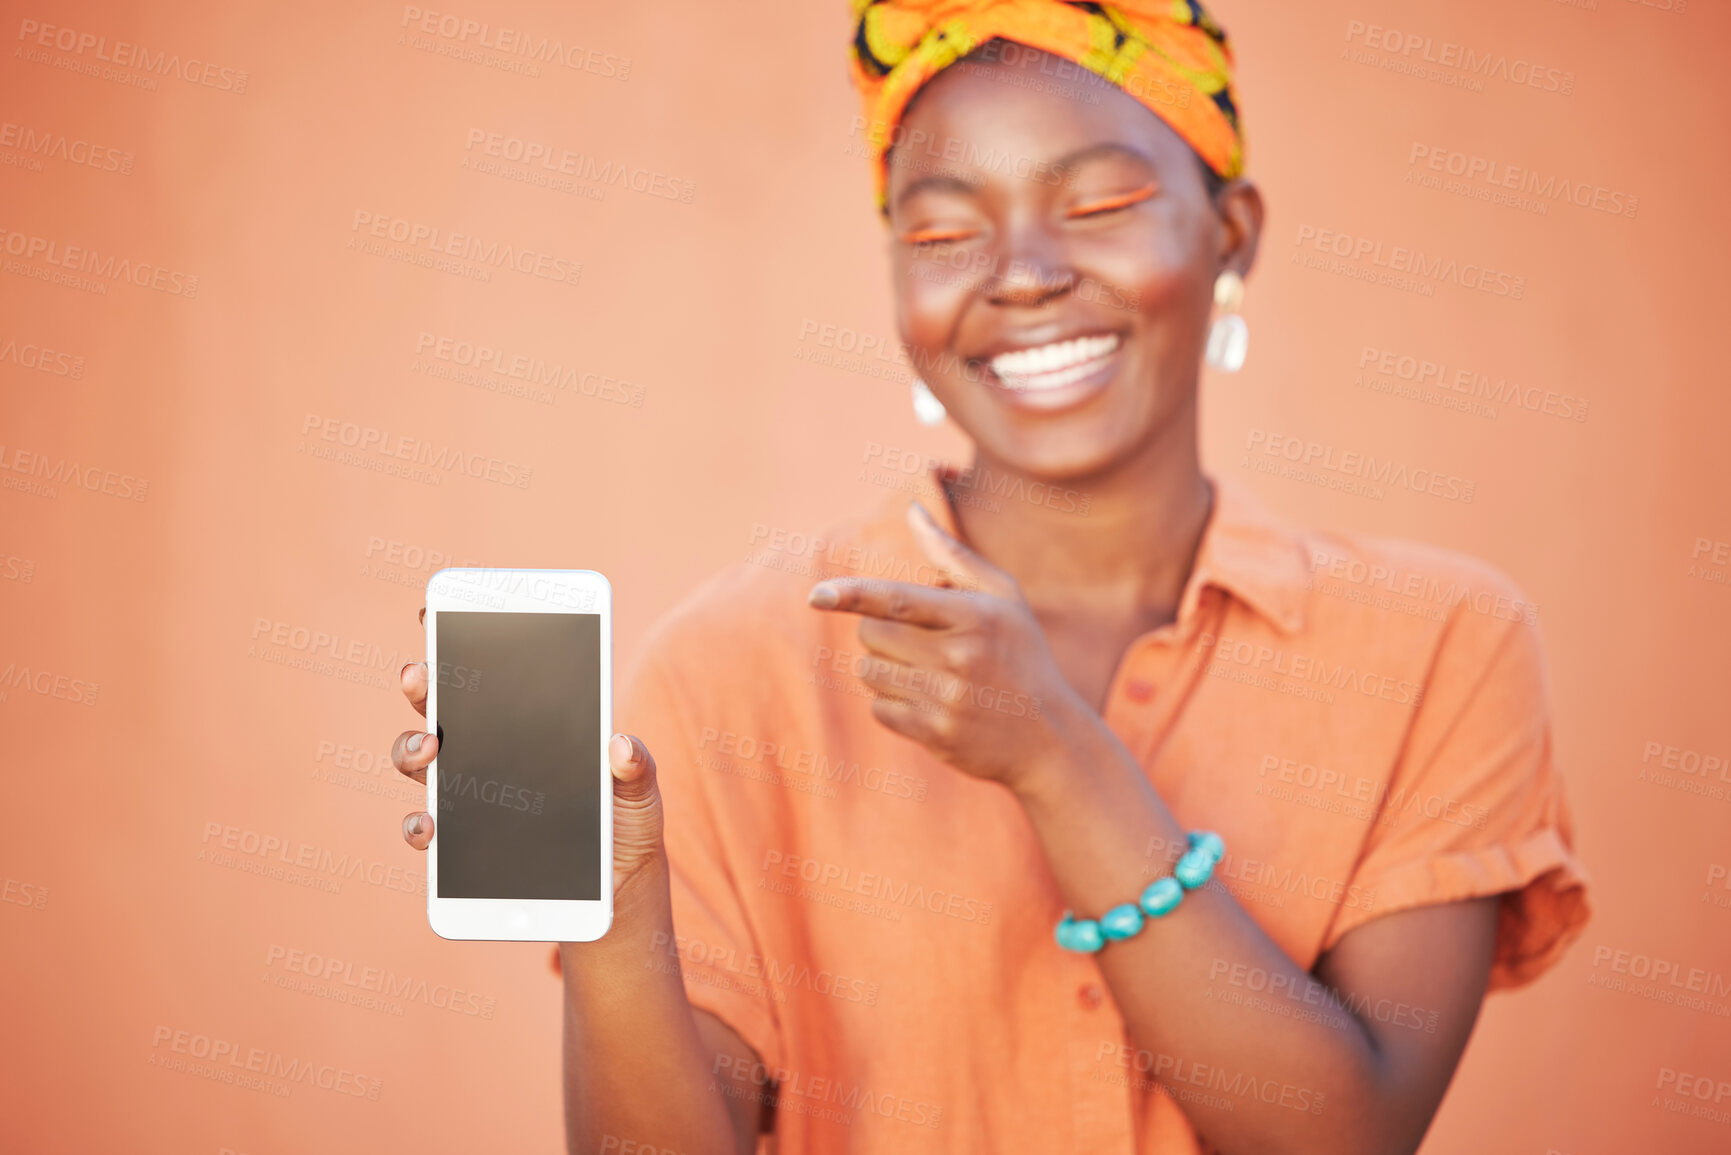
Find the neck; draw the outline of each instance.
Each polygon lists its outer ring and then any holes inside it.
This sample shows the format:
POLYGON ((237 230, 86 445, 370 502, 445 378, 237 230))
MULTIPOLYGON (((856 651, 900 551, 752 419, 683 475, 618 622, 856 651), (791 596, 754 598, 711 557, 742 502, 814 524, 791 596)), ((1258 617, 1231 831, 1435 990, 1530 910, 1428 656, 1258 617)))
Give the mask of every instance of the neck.
MULTIPOLYGON (((1086 499, 1085 515, 1065 501, 1054 506, 1027 500, 952 503, 957 525, 974 550, 1015 577, 1032 607, 1059 613, 1079 605, 1110 606, 1131 615, 1169 620, 1174 617, 1213 506, 1213 489, 1200 467, 1194 406, 1184 419, 1168 423, 1166 430, 1124 463, 1095 474, 1058 484, 1076 492, 1076 507, 1086 499)), ((1006 480, 1026 494, 1051 483, 977 449, 973 462, 976 476, 1006 480)))

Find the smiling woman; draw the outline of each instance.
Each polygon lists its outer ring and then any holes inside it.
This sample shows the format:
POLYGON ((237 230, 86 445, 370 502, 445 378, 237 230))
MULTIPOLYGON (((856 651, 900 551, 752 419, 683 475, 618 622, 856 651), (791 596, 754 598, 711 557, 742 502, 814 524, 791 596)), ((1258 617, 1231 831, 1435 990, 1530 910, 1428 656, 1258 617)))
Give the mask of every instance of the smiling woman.
POLYGON ((987 141, 986 155, 1038 156, 1063 177, 1058 183, 1025 179, 986 164, 952 163, 936 174, 899 164, 895 147, 887 152, 886 212, 892 234, 900 328, 915 363, 928 367, 926 383, 974 440, 984 461, 1065 476, 1092 474, 1121 465, 1156 429, 1194 444, 1196 386, 1216 283, 1223 274, 1244 275, 1254 258, 1263 215, 1260 196, 1250 183, 1234 180, 1212 196, 1196 153, 1172 128, 1127 94, 1086 72, 1039 90, 1003 83, 1002 75, 1038 70, 1045 52, 993 53, 989 45, 926 83, 901 122, 912 139, 987 141))
MULTIPOLYGON (((897 501, 826 531, 817 569, 741 564, 707 584, 657 628, 621 712, 636 737, 615 739, 615 924, 603 941, 564 948, 567 1129, 572 1150, 750 1151, 1105 1151, 1381 1154, 1416 1149, 1446 1090, 1488 989, 1526 984, 1553 964, 1587 919, 1585 884, 1554 766, 1543 656, 1531 623, 1493 608, 1529 604, 1507 579, 1479 561, 1413 543, 1301 529, 1203 469, 1198 446, 1198 380, 1217 306, 1230 311, 1256 256, 1264 204, 1247 179, 1226 36, 1194 2, 1062 3, 1057 0, 855 0, 854 76, 865 99, 902 339, 934 395, 975 445, 969 471, 938 470, 935 509, 897 501), (1397 573, 1448 594, 1436 615, 1395 614, 1354 593, 1352 573, 1397 573), (1084 493, 1085 503, 968 500, 973 477, 1006 494, 1084 493)), ((439 742, 412 731, 392 751, 403 772, 421 777, 439 742)), ((403 688, 423 706, 427 671, 409 666, 403 688)), ((433 819, 415 814, 404 836, 424 849, 433 819)))

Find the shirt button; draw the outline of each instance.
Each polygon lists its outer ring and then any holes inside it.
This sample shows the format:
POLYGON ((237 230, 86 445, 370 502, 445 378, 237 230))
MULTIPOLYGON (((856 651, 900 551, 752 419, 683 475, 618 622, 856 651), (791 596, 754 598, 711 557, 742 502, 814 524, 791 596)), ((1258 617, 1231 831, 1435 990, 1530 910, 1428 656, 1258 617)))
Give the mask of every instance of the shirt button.
POLYGON ((1146 702, 1152 698, 1155 688, 1153 684, 1141 678, 1132 678, 1125 684, 1125 692, 1127 697, 1136 702, 1146 702))
POLYGON ((1085 1009, 1092 1010, 1098 1008, 1104 1000, 1104 995, 1100 985, 1092 983, 1087 983, 1078 989, 1078 1000, 1085 1009))

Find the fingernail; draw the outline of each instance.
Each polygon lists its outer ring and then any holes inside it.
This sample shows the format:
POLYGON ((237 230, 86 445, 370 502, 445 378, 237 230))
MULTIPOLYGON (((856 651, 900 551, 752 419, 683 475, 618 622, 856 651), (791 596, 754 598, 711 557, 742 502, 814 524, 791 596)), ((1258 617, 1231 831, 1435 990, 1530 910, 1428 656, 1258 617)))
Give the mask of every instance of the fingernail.
POLYGON ((628 767, 635 759, 635 746, 626 735, 620 733, 614 735, 611 741, 611 752, 616 761, 628 767))
POLYGON ((839 604, 839 589, 830 583, 824 582, 813 587, 808 596, 808 605, 817 608, 833 608, 839 604))
POLYGON ((418 664, 418 663, 412 661, 404 664, 399 673, 399 681, 403 680, 410 668, 418 664))
POLYGON ((424 741, 425 735, 420 733, 409 736, 406 742, 406 750, 412 753, 418 751, 424 741))
POLYGON ((411 836, 419 836, 422 830, 422 820, 421 816, 417 815, 410 819, 408 826, 411 836))

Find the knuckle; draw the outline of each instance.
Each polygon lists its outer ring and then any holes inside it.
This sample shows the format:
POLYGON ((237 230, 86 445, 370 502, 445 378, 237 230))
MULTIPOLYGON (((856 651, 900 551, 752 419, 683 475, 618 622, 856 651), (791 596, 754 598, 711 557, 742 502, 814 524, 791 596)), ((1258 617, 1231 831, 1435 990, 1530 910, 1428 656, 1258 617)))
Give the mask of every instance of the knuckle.
POLYGON ((958 634, 947 638, 941 643, 940 652, 946 664, 952 669, 961 670, 970 669, 979 656, 980 650, 979 642, 970 636, 958 634))

